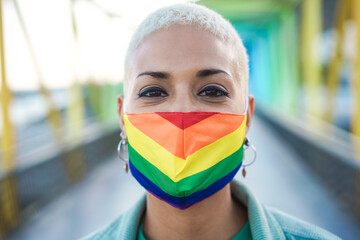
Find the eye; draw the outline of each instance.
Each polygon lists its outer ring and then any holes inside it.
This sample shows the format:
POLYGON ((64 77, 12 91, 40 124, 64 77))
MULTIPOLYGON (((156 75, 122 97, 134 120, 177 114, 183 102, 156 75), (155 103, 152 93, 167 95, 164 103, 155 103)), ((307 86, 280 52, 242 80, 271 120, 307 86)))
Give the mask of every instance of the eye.
POLYGON ((138 95, 140 97, 165 97, 169 95, 166 92, 166 91, 159 87, 149 87, 142 89, 138 95))
POLYGON ((217 86, 207 86, 201 90, 199 94, 199 96, 215 97, 219 97, 228 96, 229 94, 226 90, 221 87, 217 86))

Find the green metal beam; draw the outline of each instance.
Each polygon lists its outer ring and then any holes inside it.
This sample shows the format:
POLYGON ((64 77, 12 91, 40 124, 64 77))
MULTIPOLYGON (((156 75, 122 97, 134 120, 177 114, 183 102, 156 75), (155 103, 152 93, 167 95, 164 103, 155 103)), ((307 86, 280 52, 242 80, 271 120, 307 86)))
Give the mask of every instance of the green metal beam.
POLYGON ((301 0, 254 0, 250 1, 240 0, 224 0, 220 1, 210 0, 202 0, 197 2, 197 3, 208 7, 209 8, 214 10, 226 18, 230 20, 237 20, 240 18, 244 20, 249 20, 262 18, 263 19, 270 17, 276 17, 280 13, 287 11, 293 11, 296 6, 301 0))

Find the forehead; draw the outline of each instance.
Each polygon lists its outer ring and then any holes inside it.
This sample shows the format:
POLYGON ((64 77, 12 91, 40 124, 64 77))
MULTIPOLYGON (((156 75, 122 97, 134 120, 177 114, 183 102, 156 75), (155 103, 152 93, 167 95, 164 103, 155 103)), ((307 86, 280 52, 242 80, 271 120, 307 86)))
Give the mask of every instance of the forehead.
POLYGON ((164 71, 177 73, 194 70, 201 68, 219 68, 230 73, 234 71, 235 61, 233 47, 231 44, 221 40, 214 35, 196 26, 188 26, 174 25, 167 29, 163 29, 152 33, 143 40, 135 50, 130 71, 133 79, 135 74, 145 71, 164 71))

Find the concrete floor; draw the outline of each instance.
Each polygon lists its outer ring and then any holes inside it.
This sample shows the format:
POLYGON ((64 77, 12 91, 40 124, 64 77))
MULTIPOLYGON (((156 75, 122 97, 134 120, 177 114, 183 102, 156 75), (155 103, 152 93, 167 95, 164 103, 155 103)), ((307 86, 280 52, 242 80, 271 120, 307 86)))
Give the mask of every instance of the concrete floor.
MULTIPOLYGON (((331 196, 317 178, 313 176, 307 167, 287 145, 287 143, 277 137, 267 125, 260 120, 255 118, 249 136, 252 142, 256 146, 258 155, 257 160, 253 165, 247 168, 247 175, 245 180, 239 172, 236 177, 248 185, 263 203, 277 208, 297 217, 322 227, 336 234, 344 239, 356 239, 359 234, 359 230, 338 208, 331 196)), ((46 206, 8 239, 15 240, 37 240, 41 239, 52 240, 77 239, 109 223, 132 205, 144 192, 138 183, 128 174, 124 174, 123 165, 114 155, 112 159, 104 162, 83 181, 46 206)), ((251 153, 246 153, 245 157, 251 158, 251 153)))

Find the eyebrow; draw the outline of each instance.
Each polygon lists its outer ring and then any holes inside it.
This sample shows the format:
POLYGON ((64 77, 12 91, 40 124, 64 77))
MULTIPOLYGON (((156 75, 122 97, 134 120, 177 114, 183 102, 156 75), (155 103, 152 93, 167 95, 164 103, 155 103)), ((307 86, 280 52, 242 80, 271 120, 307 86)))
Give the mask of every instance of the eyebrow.
POLYGON ((162 79, 166 79, 170 78, 170 74, 165 72, 160 72, 148 71, 146 72, 141 73, 135 78, 137 78, 141 76, 148 75, 154 78, 162 79))
MULTIPOLYGON (((231 75, 222 70, 218 69, 204 69, 197 72, 196 77, 198 77, 202 78, 217 74, 222 73, 227 75, 229 76, 231 75)), ((170 74, 166 72, 154 71, 145 71, 147 72, 140 73, 136 78, 147 75, 158 79, 166 79, 170 78, 170 74)))
POLYGON ((225 75, 231 76, 228 73, 222 70, 218 69, 203 69, 205 70, 201 70, 197 72, 196 76, 199 77, 206 77, 217 74, 222 73, 227 74, 225 75))

